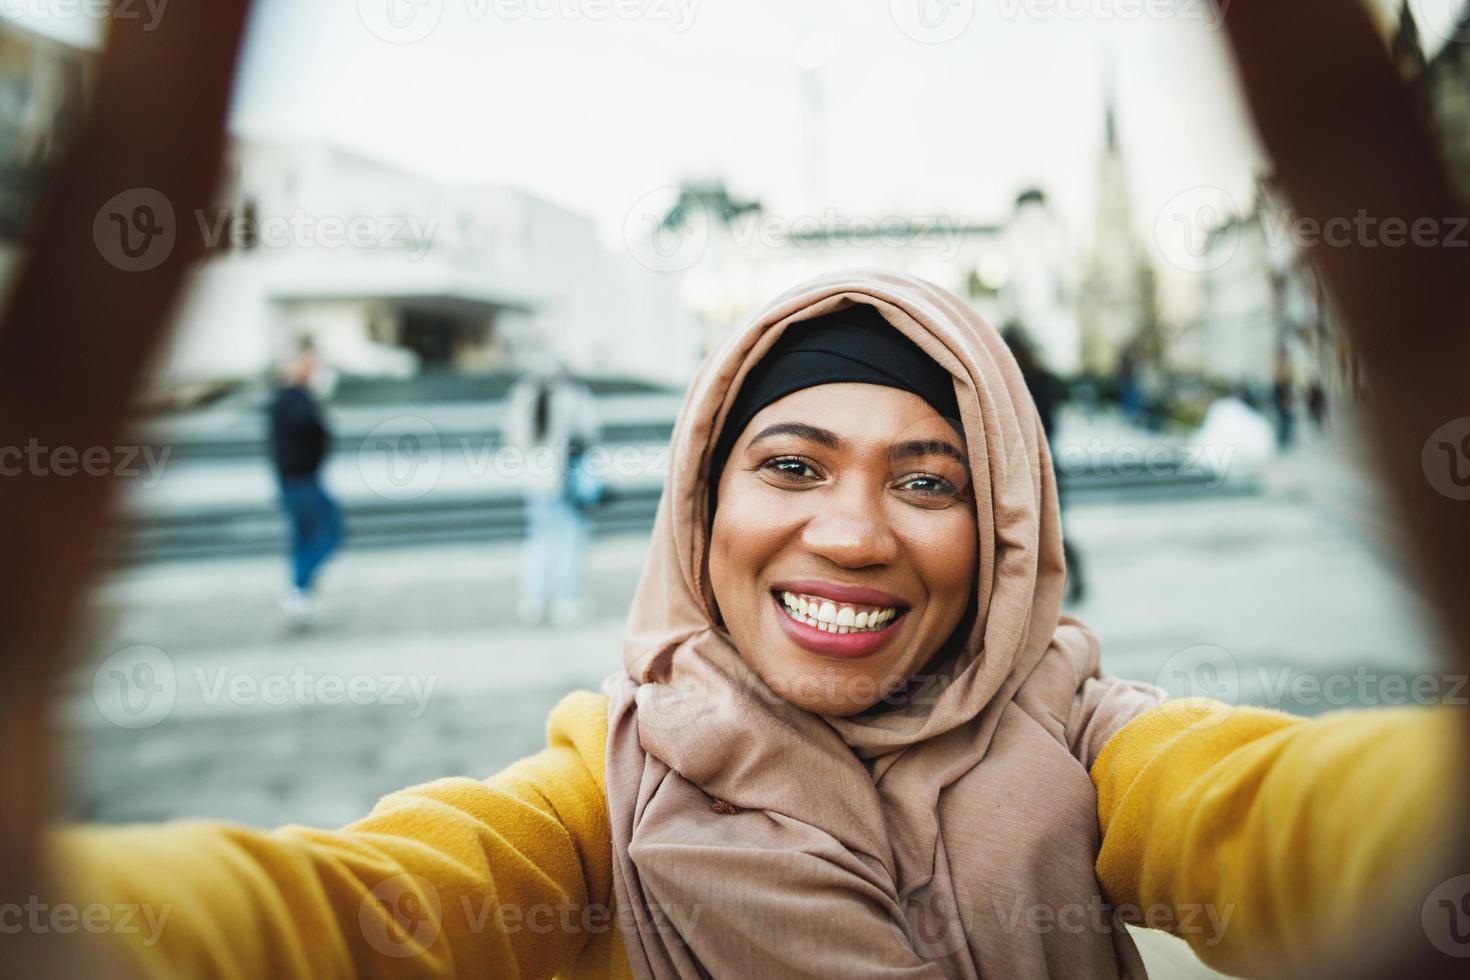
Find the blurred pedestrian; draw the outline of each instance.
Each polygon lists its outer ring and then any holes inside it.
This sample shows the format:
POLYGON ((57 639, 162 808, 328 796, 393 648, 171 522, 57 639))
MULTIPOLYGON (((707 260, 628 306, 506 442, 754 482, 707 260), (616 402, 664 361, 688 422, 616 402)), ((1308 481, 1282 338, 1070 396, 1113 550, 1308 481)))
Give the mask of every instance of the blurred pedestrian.
POLYGON ((1119 356, 1117 375, 1119 405, 1122 416, 1128 424, 1141 427, 1145 425, 1145 398, 1143 386, 1139 374, 1138 357, 1132 344, 1122 350, 1119 356))
POLYGON ((595 443, 598 427, 591 390, 558 361, 535 369, 513 386, 507 397, 505 442, 520 451, 523 461, 522 490, 525 502, 527 537, 522 559, 519 616, 524 623, 540 623, 548 619, 561 626, 583 619, 590 612, 584 594, 584 559, 589 534, 588 512, 602 493, 586 463, 585 451, 595 443))
POLYGON ((1272 398, 1276 421, 1276 433, 1278 447, 1284 450, 1291 445, 1294 435, 1296 406, 1293 379, 1289 358, 1284 348, 1278 351, 1273 381, 1272 398))
POLYGON ((322 485, 321 468, 330 447, 331 438, 311 385, 319 370, 317 353, 310 340, 305 340, 283 370, 283 383, 278 386, 269 405, 269 434, 273 461, 282 503, 290 525, 290 582, 280 599, 281 608, 293 624, 304 625, 318 618, 320 612, 313 591, 320 568, 339 545, 342 535, 341 510, 322 485))
POLYGON ((1319 433, 1325 430, 1326 425, 1327 407, 1325 392, 1319 380, 1313 380, 1308 387, 1306 399, 1308 415, 1315 430, 1319 433))
MULTIPOLYGON (((1048 444, 1053 448, 1052 457, 1055 462, 1054 437, 1058 405, 1068 399, 1065 383, 1042 364, 1028 335, 1021 324, 1012 321, 1002 331, 1002 336, 1016 360, 1038 413, 1048 444)), ((1067 570, 1067 596, 1070 601, 1081 602, 1085 595, 1085 586, 1080 555, 1075 545, 1064 532, 1063 537, 1063 549, 1067 570)), ((1064 481, 1060 469, 1056 470, 1059 511, 1064 512, 1064 481)))

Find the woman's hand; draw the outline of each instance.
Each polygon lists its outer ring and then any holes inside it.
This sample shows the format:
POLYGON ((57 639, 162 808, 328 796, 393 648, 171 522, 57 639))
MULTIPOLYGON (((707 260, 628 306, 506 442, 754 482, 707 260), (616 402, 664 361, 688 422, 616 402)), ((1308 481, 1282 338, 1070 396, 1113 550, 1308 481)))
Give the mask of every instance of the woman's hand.
MULTIPOLYGON (((1466 204, 1453 185, 1429 128, 1421 97, 1406 84, 1364 4, 1325 0, 1221 0, 1222 20, 1237 61, 1246 96, 1278 180, 1294 213, 1322 225, 1335 218, 1433 222, 1440 235, 1434 245, 1393 248, 1367 236, 1305 250, 1324 280, 1367 379, 1370 398, 1365 409, 1381 473, 1405 527, 1420 581, 1435 607, 1460 673, 1470 666, 1470 564, 1470 505, 1438 491, 1424 458, 1426 444, 1439 427, 1470 415, 1464 371, 1470 360, 1470 333, 1462 324, 1470 302, 1470 250, 1453 244, 1465 226, 1466 204)), ((1405 951, 1376 949, 1383 963, 1364 956, 1364 976, 1463 976, 1463 963, 1439 954, 1424 941, 1419 907, 1403 906, 1397 928, 1405 951)), ((1453 867, 1470 868, 1470 834, 1460 834, 1467 847, 1453 867)), ((1470 712, 1460 710, 1461 747, 1470 733, 1470 712)))
MULTIPOLYGON (((226 111, 249 0, 175 4, 154 21, 125 16, 114 19, 88 104, 90 110, 32 218, 28 258, 12 289, 0 329, 0 448, 66 449, 81 456, 88 448, 117 446, 132 397, 169 324, 171 308, 190 265, 204 250, 192 214, 211 203, 221 158, 226 111), (134 259, 144 241, 143 264, 134 259)), ((0 479, 0 538, 5 562, 0 572, 0 809, 0 905, 45 893, 42 840, 54 772, 46 736, 47 698, 78 630, 83 595, 115 483, 106 476, 59 476, 48 466, 0 479)), ((6 936, 1 971, 18 976, 82 975, 41 957, 63 955, 52 936, 24 932, 6 936)))

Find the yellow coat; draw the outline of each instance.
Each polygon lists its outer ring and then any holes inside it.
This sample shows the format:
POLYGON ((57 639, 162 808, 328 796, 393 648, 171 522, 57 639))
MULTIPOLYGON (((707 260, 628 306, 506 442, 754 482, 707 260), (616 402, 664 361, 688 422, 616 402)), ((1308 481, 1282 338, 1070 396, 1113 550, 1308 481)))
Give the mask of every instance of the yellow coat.
MULTIPOLYGON (((81 909, 98 902, 109 909, 109 936, 144 976, 255 978, 625 978, 631 975, 614 920, 609 824, 604 795, 606 697, 582 690, 566 696, 549 715, 547 748, 487 779, 445 778, 390 794, 366 817, 338 831, 289 826, 269 831, 211 821, 57 829, 53 839, 65 898, 81 909)), ((1166 703, 1134 719, 1110 740, 1092 770, 1103 837, 1096 869, 1109 903, 1183 936, 1206 962, 1224 971, 1246 971, 1250 964, 1301 965, 1328 948, 1417 857, 1435 853, 1447 828, 1448 787, 1458 784, 1456 716, 1448 709, 1413 708, 1339 712, 1310 721, 1263 709, 1233 709, 1202 700, 1166 703)))

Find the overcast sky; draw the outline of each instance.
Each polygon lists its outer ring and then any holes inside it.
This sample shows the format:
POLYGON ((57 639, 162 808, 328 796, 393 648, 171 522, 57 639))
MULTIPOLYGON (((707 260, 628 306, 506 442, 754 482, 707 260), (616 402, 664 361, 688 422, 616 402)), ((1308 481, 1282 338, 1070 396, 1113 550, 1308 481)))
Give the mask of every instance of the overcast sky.
MULTIPOLYGON (((517 185, 596 217, 610 243, 620 241, 623 218, 639 198, 686 177, 715 175, 784 216, 812 213, 813 205, 803 194, 803 126, 799 57, 822 60, 827 181, 819 204, 850 216, 937 212, 982 221, 1001 220, 1022 187, 1041 185, 1080 239, 1090 232, 1103 130, 1103 81, 1112 71, 1139 235, 1154 248, 1177 203, 1199 188, 1218 188, 1216 198, 1248 208, 1260 154, 1238 96, 1222 33, 1207 0, 291 0, 259 0, 236 95, 233 128, 248 136, 333 142, 447 181, 517 185), (815 30, 826 37, 803 52, 797 43, 815 30)), ((1431 41, 1464 0, 1413 0, 1431 41)), ((1166 243, 1158 258, 1171 295, 1186 296, 1189 277, 1168 265, 1166 243)))

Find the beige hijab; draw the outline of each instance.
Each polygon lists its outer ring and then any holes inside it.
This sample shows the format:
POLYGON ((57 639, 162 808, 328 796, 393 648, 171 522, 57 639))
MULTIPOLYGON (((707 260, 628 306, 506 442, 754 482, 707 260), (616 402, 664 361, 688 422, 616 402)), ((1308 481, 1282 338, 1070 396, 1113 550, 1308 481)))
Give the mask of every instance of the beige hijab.
POLYGON ((1058 613, 1065 580, 1058 501, 1049 451, 1018 367, 996 331, 953 295, 919 278, 881 273, 843 273, 820 277, 790 290, 752 318, 706 359, 690 387, 673 433, 671 465, 625 638, 624 666, 603 683, 610 700, 606 771, 619 925, 635 975, 641 978, 1079 978, 1143 977, 1133 943, 1105 906, 1093 869, 1099 843, 1095 793, 1087 771, 1110 734, 1163 696, 1156 689, 1100 677, 1098 640, 1082 623, 1058 613), (845 718, 814 715, 777 697, 742 658, 718 620, 706 565, 708 457, 744 375, 783 332, 809 318, 855 303, 870 304, 953 375, 971 462, 980 529, 975 623, 958 652, 924 668, 923 682, 888 709, 845 718))

